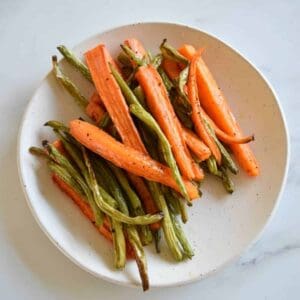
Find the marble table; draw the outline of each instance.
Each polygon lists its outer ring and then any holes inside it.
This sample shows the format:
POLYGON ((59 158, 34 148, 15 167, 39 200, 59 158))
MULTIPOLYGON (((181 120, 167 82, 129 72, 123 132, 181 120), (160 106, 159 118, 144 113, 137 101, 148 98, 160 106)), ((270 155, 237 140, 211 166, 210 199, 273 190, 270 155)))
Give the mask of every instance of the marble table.
POLYGON ((1 0, 0 5, 0 54, 1 59, 0 78, 0 108, 1 116, 0 139, 0 246, 0 299, 141 299, 232 299, 300 299, 300 278, 300 167, 299 163, 300 141, 299 95, 300 61, 299 56, 300 42, 299 1, 221 1, 194 0, 178 1, 136 1, 128 0, 123 2, 106 0, 68 1, 39 1, 35 0, 19 1, 1 0), (18 129, 23 112, 33 92, 50 67, 50 57, 56 45, 63 42, 69 45, 75 44, 88 36, 113 26, 138 21, 167 21, 184 23, 201 28, 223 38, 257 65, 275 87, 286 115, 290 130, 291 144, 291 162, 287 184, 278 211, 259 241, 235 263, 216 275, 197 283, 181 287, 162 289, 154 289, 143 295, 140 290, 115 286, 91 276, 74 265, 56 249, 39 228, 28 209, 18 180, 16 160, 16 149, 18 129))

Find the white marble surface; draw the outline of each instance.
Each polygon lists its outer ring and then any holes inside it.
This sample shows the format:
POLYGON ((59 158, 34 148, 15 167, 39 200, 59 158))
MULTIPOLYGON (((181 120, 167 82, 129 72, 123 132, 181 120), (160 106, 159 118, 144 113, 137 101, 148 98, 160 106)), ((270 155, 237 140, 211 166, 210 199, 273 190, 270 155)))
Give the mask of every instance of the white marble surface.
POLYGON ((300 42, 299 1, 198 1, 194 0, 174 1, 167 4, 162 1, 126 1, 122 4, 115 1, 90 0, 86 1, 39 1, 35 0, 19 1, 0 0, 0 54, 1 59, 0 78, 0 109, 1 113, 0 148, 0 299, 124 299, 177 299, 181 297, 187 299, 300 299, 300 203, 299 199, 300 189, 299 162, 300 140, 299 95, 300 61, 299 56, 300 42), (291 146, 291 164, 287 184, 281 200, 280 206, 273 220, 259 241, 242 256, 240 260, 215 276, 188 286, 165 289, 155 289, 143 295, 141 291, 112 285, 91 276, 74 265, 56 249, 38 227, 30 213, 19 185, 16 162, 16 145, 18 128, 22 114, 34 90, 50 67, 50 57, 56 45, 62 42, 73 45, 90 35, 113 26, 137 21, 169 21, 185 23, 201 28, 219 36, 236 48, 260 68, 274 86, 280 98, 290 128, 291 146))

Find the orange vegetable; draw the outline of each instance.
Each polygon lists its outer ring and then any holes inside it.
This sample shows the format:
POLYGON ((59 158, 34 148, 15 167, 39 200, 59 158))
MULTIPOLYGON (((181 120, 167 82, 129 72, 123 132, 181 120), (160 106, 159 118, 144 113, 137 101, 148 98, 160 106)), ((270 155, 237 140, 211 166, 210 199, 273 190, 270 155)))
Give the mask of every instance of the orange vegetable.
MULTIPOLYGON (((145 148, 136 128, 129 112, 127 104, 119 87, 110 70, 109 63, 112 63, 115 67, 115 63, 104 45, 101 45, 85 53, 87 63, 97 90, 113 122, 125 145, 127 145, 145 154, 147 154, 146 148, 145 148)), ((135 184, 139 181, 139 186, 136 188, 139 195, 143 201, 144 207, 150 206, 156 208, 154 212, 158 212, 154 200, 150 197, 141 193, 141 186, 144 186, 143 190, 148 189, 143 182, 131 176, 132 183, 135 184), (152 201, 149 205, 147 201, 152 201)), ((148 213, 152 213, 153 211, 147 211, 148 213)))
POLYGON ((86 114, 97 124, 100 122, 103 117, 105 113, 105 109, 99 102, 100 96, 99 98, 97 94, 94 94, 91 98, 86 108, 85 109, 86 114))
MULTIPOLYGON (((201 103, 204 109, 209 115, 220 129, 229 135, 235 137, 242 137, 242 132, 234 117, 234 116, 224 96, 208 68, 203 59, 199 58, 197 65, 197 83, 201 99, 201 103)), ((255 157, 248 144, 231 144, 230 146, 236 158, 243 169, 251 176, 257 176, 259 173, 259 167, 255 157)), ((191 60, 196 51, 194 47, 190 45, 183 45, 179 50, 180 53, 190 60, 191 60)))
POLYGON ((177 118, 168 96, 167 92, 160 76, 156 69, 153 66, 149 65, 140 67, 136 73, 136 77, 139 83, 145 92, 147 103, 151 112, 169 141, 172 148, 173 153, 182 175, 189 179, 194 179, 193 162, 184 141, 181 129, 178 125, 177 118))
POLYGON ((113 63, 113 60, 104 45, 100 45, 85 54, 86 60, 98 93, 104 104, 124 143, 133 147, 138 147, 140 151, 146 153, 146 150, 130 115, 126 102, 118 85, 110 71, 109 63, 113 63))
MULTIPOLYGON (((125 39, 124 44, 130 48, 131 48, 131 50, 135 52, 136 56, 141 59, 146 56, 147 56, 147 53, 141 42, 137 39, 133 38, 130 38, 126 40, 125 39)), ((135 65, 135 64, 132 60, 131 62, 134 67, 135 65)))
POLYGON ((204 173, 202 168, 194 161, 193 162, 194 178, 194 180, 198 182, 202 180, 203 180, 204 177, 204 173))
POLYGON ((192 152, 196 155, 198 159, 202 161, 207 159, 210 157, 211 153, 210 149, 200 140, 196 134, 195 134, 190 130, 182 126, 183 130, 185 141, 192 152))
POLYGON ((196 80, 196 71, 197 63, 203 50, 198 52, 194 55, 191 61, 187 85, 188 89, 188 95, 192 108, 192 118, 196 131, 199 136, 210 149, 215 158, 220 165, 221 161, 221 154, 215 142, 212 138, 207 131, 204 123, 203 122, 201 111, 201 107, 200 102, 198 96, 198 90, 196 80))
MULTIPOLYGON (((179 191, 179 189, 173 177, 170 169, 164 165, 154 160, 148 155, 134 149, 119 142, 102 130, 92 124, 79 120, 74 120, 69 123, 70 130, 70 134, 79 142, 92 151, 110 161, 117 166, 126 170, 134 174, 145 178, 149 180, 161 183, 179 191)), ((199 197, 197 189, 190 181, 183 179, 185 185, 188 193, 191 199, 199 197)))
POLYGON ((172 80, 177 79, 181 71, 181 69, 177 62, 173 61, 175 60, 168 59, 164 59, 162 63, 162 66, 165 71, 170 79, 172 80))

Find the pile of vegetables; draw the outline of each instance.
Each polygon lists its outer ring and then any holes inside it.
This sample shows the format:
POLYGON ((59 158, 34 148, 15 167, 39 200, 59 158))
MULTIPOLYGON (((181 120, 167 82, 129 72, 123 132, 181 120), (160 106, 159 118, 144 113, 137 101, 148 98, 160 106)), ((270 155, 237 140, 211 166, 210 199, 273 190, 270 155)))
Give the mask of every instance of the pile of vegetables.
POLYGON ((202 57, 203 48, 196 50, 192 45, 183 45, 177 50, 164 40, 160 46, 160 52, 153 57, 137 39, 131 38, 124 41, 116 61, 112 57, 104 44, 99 45, 85 53, 86 64, 80 60, 66 46, 59 46, 58 50, 70 65, 95 87, 94 93, 87 99, 75 84, 63 72, 57 61, 56 55, 52 57, 53 72, 57 80, 65 90, 69 92, 85 114, 78 119, 72 120, 67 125, 55 120, 48 121, 45 125, 52 128, 57 137, 54 142, 42 141, 42 148, 30 147, 30 153, 46 158, 54 183, 74 201, 83 213, 107 240, 112 242, 115 268, 121 269, 125 267, 127 259, 135 259, 144 290, 150 288, 144 247, 154 241, 158 254, 162 233, 174 260, 180 261, 193 256, 193 250, 184 233, 181 224, 188 221, 187 206, 192 206, 192 200, 201 197, 200 185, 207 173, 212 174, 222 182, 227 192, 232 193, 235 187, 228 173, 237 174, 238 168, 232 157, 232 153, 240 165, 251 177, 259 174, 258 164, 248 144, 255 139, 253 135, 244 137, 222 93, 202 57))

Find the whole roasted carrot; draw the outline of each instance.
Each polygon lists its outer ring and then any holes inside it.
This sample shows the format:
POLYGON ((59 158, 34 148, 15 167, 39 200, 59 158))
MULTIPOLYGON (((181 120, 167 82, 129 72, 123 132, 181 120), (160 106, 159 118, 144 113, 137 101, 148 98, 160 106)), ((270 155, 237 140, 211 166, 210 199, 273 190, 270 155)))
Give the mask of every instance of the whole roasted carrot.
MULTIPOLYGON (((234 117, 230 108, 223 94, 219 88, 213 76, 202 58, 200 58, 196 66, 197 72, 197 83, 201 99, 201 103, 204 109, 209 115, 220 129, 226 133, 234 137, 242 137, 242 132, 234 117)), ((251 176, 257 176, 259 173, 259 167, 256 159, 248 144, 231 144, 230 146, 236 158, 243 169, 251 176)), ((190 45, 183 45, 179 50, 180 53, 190 60, 191 60, 196 51, 194 47, 190 45)))
POLYGON ((159 74, 155 68, 150 65, 146 66, 143 66, 139 68, 136 74, 136 78, 145 92, 147 103, 154 117, 160 126, 170 143, 176 160, 182 174, 189 179, 194 179, 193 163, 185 144, 181 130, 177 125, 177 118, 169 99, 166 90, 159 74))
POLYGON ((115 64, 109 53, 104 45, 99 45, 85 54, 86 60, 97 90, 106 108, 124 143, 133 147, 138 147, 141 152, 146 153, 146 150, 143 144, 136 128, 131 117, 125 100, 117 83, 111 73, 110 68, 108 63, 115 64))
POLYGON ((188 95, 192 108, 192 119, 194 123, 195 129, 199 136, 209 148, 219 164, 221 163, 221 154, 216 144, 213 139, 209 134, 206 129, 202 118, 201 111, 201 107, 198 95, 198 90, 196 82, 196 77, 197 63, 200 57, 201 53, 202 52, 198 52, 198 53, 194 55, 191 61, 187 86, 188 88, 188 95))
MULTIPOLYGON (((74 120, 70 122, 70 134, 78 141, 92 151, 110 161, 117 166, 126 170, 136 175, 141 176, 149 180, 155 181, 171 187, 177 191, 179 191, 178 185, 176 183, 169 168, 162 164, 152 159, 150 156, 143 153, 121 143, 116 140, 104 131, 89 123, 79 120, 74 120)), ((194 199, 198 197, 198 192, 196 187, 188 180, 184 179, 184 183, 191 199, 194 199)))

